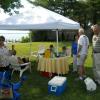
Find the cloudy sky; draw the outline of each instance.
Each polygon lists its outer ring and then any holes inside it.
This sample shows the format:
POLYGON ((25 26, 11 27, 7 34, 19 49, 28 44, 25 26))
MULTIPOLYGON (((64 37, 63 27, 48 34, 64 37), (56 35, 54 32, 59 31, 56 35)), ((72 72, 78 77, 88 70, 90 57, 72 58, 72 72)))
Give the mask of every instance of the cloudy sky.
MULTIPOLYGON (((6 30, 8 31, 2 30, 0 30, 0 35, 6 36, 4 37, 8 40, 19 40, 24 36, 25 37, 29 35, 26 33, 29 33, 29 31, 10 31, 6 30)), ((27 0, 21 0, 21 1, 24 6, 24 8, 19 9, 20 14, 21 13, 24 12, 32 7, 33 5, 27 2, 27 0)), ((4 13, 2 9, 0 9, 0 21, 5 19, 9 17, 9 15, 4 13)))

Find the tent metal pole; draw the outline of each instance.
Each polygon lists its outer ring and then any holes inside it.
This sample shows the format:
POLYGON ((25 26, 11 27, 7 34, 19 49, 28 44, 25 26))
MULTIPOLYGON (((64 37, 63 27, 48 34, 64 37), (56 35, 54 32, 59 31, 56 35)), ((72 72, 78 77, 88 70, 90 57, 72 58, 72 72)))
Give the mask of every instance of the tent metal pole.
POLYGON ((56 30, 56 37, 57 41, 56 39, 57 43, 57 57, 59 55, 58 52, 58 32, 60 31, 56 30))
MULTIPOLYGON (((59 45, 58 44, 59 40, 58 39, 59 30, 57 28, 56 32, 56 36, 57 42, 57 58, 59 56, 58 49, 59 45)), ((59 77, 59 72, 57 73, 58 75, 59 77)))
POLYGON ((29 55, 31 58, 32 49, 31 51, 32 47, 32 42, 31 35, 31 31, 29 34, 30 42, 30 46, 29 55))

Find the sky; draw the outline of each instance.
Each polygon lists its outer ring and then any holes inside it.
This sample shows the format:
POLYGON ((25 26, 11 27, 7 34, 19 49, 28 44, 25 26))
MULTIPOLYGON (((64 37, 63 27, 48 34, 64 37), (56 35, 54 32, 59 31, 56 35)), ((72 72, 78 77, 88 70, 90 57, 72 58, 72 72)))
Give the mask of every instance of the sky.
MULTIPOLYGON (((5 30, 7 31, 3 30, 0 30, 0 35, 1 35, 5 36, 6 40, 19 40, 24 36, 25 37, 29 35, 26 33, 29 33, 29 31, 13 31, 5 30)), ((28 2, 26 1, 28 0, 21 0, 22 5, 23 3, 24 8, 20 8, 19 11, 19 13, 21 13, 29 9, 30 11, 30 9, 33 5, 28 2)), ((4 13, 3 11, 4 10, 0 8, 0 21, 5 19, 9 17, 9 15, 4 13)))

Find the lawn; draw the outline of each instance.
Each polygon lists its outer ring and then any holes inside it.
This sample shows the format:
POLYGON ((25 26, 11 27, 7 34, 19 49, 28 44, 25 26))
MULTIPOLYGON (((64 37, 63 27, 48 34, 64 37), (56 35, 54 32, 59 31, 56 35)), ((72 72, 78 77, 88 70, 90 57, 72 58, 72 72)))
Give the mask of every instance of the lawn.
MULTIPOLYGON (((84 82, 80 81, 76 81, 74 80, 77 76, 77 74, 69 72, 69 74, 63 76, 67 77, 67 80, 68 86, 65 91, 61 96, 57 96, 50 94, 48 94, 48 88, 47 90, 48 84, 48 80, 49 82, 50 78, 46 78, 40 75, 40 72, 37 71, 37 64, 32 55, 30 58, 32 62, 32 73, 28 72, 28 71, 23 74, 28 77, 27 78, 27 79, 22 86, 19 92, 21 93, 21 100, 99 100, 100 96, 100 86, 98 86, 96 91, 95 92, 91 92, 91 93, 86 91, 84 82)), ((24 43, 19 43, 15 44, 15 45, 17 52, 17 54, 20 56, 28 56, 29 54, 30 48, 30 44, 24 43)), ((89 50, 88 58, 85 64, 86 68, 87 76, 92 77, 93 77, 92 69, 92 65, 91 48, 91 46, 89 50)), ((32 51, 34 51, 38 50, 38 46, 41 45, 45 45, 47 49, 47 47, 51 44, 51 42, 44 42, 46 43, 40 42, 42 43, 38 42, 35 42, 31 44, 32 46, 32 51)), ((19 75, 16 71, 16 74, 15 72, 12 78, 14 78, 11 80, 15 81, 19 80, 18 75, 19 75)), ((70 47, 70 43, 59 43, 59 50, 61 50, 61 47, 66 44, 69 49, 70 47)), ((70 70, 71 72, 72 66, 72 57, 70 57, 68 63, 69 61, 70 70)), ((55 45, 53 46, 56 46, 56 43, 52 43, 55 45)), ((10 44, 9 47, 11 47, 10 45, 12 44, 10 44)))

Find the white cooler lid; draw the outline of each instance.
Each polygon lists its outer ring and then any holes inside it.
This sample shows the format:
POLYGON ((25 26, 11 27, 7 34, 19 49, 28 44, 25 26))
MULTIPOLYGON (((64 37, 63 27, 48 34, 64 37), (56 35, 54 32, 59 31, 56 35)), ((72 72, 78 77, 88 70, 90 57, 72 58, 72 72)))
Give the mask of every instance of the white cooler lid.
POLYGON ((60 86, 66 81, 66 77, 59 76, 55 76, 55 77, 51 79, 48 83, 48 85, 51 85, 60 86))

